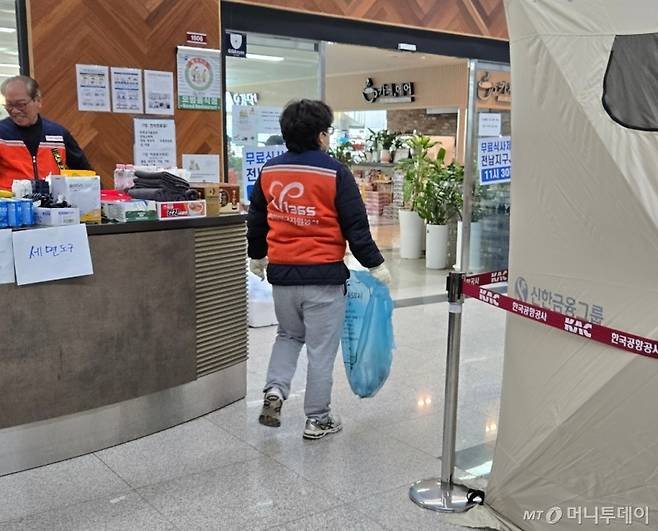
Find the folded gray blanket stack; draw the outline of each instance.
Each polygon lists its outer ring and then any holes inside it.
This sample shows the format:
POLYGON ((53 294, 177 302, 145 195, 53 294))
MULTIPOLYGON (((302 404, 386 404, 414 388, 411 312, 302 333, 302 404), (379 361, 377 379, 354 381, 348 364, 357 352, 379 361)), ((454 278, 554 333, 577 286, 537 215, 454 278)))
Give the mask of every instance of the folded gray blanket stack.
POLYGON ((134 187, 129 189, 127 192, 130 196, 136 199, 151 200, 163 202, 168 201, 184 201, 195 200, 199 198, 198 191, 191 189, 187 181, 177 176, 165 171, 157 172, 145 172, 139 170, 135 172, 134 187))

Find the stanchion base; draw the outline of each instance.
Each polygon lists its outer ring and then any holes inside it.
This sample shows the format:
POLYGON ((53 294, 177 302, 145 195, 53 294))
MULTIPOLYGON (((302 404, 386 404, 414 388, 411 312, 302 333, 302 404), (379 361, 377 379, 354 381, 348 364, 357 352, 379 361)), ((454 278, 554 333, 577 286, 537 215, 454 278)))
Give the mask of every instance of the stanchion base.
POLYGON ((458 513, 467 511, 478 503, 467 500, 468 489, 462 485, 454 484, 442 484, 440 479, 436 478, 419 480, 410 487, 409 494, 411 500, 418 505, 423 508, 436 511, 450 513, 458 513))

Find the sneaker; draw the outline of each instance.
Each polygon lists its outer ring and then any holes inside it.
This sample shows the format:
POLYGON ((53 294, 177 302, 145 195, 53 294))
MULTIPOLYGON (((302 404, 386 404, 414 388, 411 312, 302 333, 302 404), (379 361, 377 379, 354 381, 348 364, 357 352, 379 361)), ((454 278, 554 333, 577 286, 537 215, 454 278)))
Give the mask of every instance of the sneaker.
POLYGON ((307 418, 303 434, 303 438, 313 440, 322 438, 330 434, 338 432, 342 429, 342 424, 338 416, 329 416, 328 420, 324 422, 321 422, 317 419, 307 418))
POLYGON ((283 399, 281 395, 272 389, 271 389, 265 393, 264 397, 262 410, 258 420, 263 425, 271 427, 280 427, 281 423, 280 416, 281 418, 281 410, 283 402, 283 399))

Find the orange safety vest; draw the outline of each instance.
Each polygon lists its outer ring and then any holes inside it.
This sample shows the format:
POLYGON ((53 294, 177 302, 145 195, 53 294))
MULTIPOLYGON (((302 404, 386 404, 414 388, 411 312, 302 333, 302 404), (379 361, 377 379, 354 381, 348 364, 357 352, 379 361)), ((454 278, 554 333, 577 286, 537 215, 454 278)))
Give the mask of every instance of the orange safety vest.
POLYGON ((11 191, 12 184, 15 179, 25 179, 32 180, 36 178, 43 179, 50 174, 59 174, 61 168, 66 168, 66 150, 63 142, 43 142, 39 144, 36 157, 33 157, 22 140, 6 140, 0 139, 0 189, 11 191), (55 159, 59 156, 59 161, 55 159))
POLYGON ((260 184, 267 203, 267 216, 269 229, 267 236, 269 262, 273 264, 284 264, 307 265, 332 263, 342 261, 346 250, 346 241, 341 230, 335 205, 336 193, 336 170, 314 166, 296 165, 273 165, 263 167, 260 178, 260 184))

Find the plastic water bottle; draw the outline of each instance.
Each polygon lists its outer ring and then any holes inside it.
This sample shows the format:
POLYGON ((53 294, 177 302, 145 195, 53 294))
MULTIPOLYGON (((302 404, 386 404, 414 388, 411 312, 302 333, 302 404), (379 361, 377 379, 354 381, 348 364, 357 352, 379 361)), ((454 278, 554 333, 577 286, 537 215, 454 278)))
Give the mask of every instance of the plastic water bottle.
POLYGON ((125 190, 124 178, 125 164, 116 164, 114 172, 114 190, 125 190))

